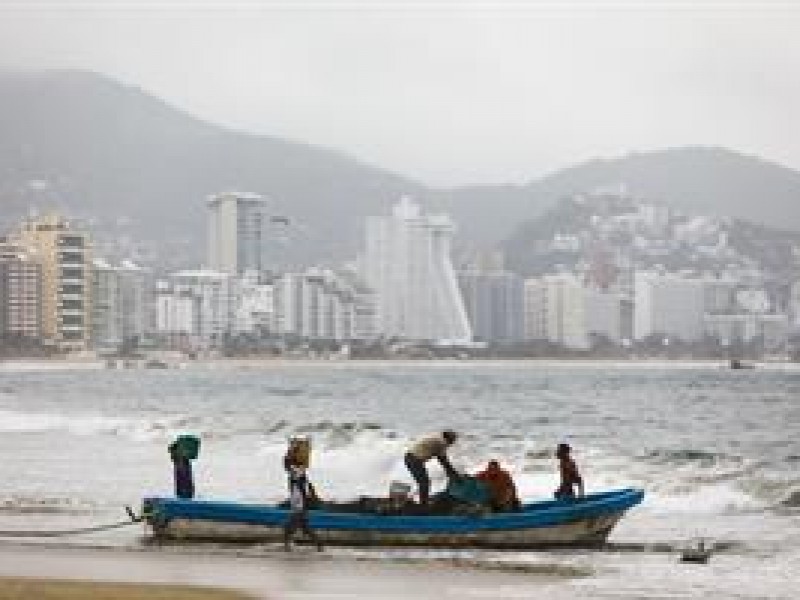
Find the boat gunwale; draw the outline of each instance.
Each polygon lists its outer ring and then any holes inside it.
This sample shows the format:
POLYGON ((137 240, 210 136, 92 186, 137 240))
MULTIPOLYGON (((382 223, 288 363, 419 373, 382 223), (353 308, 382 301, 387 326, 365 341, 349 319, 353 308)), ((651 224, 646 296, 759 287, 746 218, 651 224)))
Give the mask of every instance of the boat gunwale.
MULTIPOLYGON (((524 504, 522 511, 470 516, 382 515, 311 510, 308 516, 312 527, 323 530, 362 531, 366 532, 439 534, 443 533, 464 534, 482 531, 510 531, 558 526, 565 523, 594 518, 613 513, 622 513, 641 502, 645 493, 636 487, 590 494, 584 498, 564 500, 547 500, 524 504)), ((182 500, 163 498, 148 498, 144 501, 149 513, 148 520, 152 526, 165 525, 172 519, 214 521, 267 526, 282 526, 290 511, 272 506, 209 500, 182 500)))

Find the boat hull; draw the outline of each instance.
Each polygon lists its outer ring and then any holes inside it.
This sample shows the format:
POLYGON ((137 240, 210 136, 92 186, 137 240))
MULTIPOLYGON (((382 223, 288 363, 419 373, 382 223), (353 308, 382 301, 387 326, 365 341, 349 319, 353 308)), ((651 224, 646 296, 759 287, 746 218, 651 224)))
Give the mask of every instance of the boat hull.
MULTIPOLYGON (((609 534, 623 514, 617 513, 572 522, 545 528, 535 528, 511 531, 481 531, 470 533, 444 534, 315 529, 319 538, 327 545, 358 546, 522 549, 565 546, 586 547, 596 546, 605 542, 609 534)), ((226 522, 184 519, 174 519, 156 532, 156 537, 163 540, 206 542, 259 543, 282 541, 283 532, 281 527, 226 522)))
MULTIPOLYGON (((496 514, 481 517, 385 516, 310 511, 310 523, 322 541, 330 545, 362 546, 366 545, 465 548, 536 548, 565 546, 588 547, 602 544, 628 508, 638 504, 644 495, 640 490, 621 490, 596 495, 577 501, 552 501, 529 504, 521 512, 496 514)), ((274 542, 282 540, 282 528, 287 518, 287 512, 276 508, 198 501, 180 501, 165 499, 150 499, 145 501, 146 521, 157 539, 180 541, 250 542, 274 542)))

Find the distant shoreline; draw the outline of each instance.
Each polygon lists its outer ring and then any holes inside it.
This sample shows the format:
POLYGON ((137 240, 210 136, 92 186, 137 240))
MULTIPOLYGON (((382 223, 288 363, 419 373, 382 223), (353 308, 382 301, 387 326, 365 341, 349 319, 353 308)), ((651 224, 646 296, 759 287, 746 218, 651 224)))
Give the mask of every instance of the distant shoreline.
MULTIPOLYGON (((164 370, 225 369, 260 369, 305 367, 350 368, 375 367, 380 368, 399 367, 454 368, 484 367, 513 367, 530 366, 545 367, 662 368, 710 368, 727 369, 730 361, 715 359, 674 359, 652 358, 627 359, 609 358, 515 358, 503 359, 493 358, 447 359, 350 359, 272 358, 259 357, 255 358, 215 358, 188 360, 168 363, 164 370)), ((51 370, 153 370, 140 365, 130 368, 109 369, 105 360, 85 357, 55 357, 51 358, 12 358, 0 359, 0 372, 51 370)), ((800 363, 785 361, 751 361, 756 370, 800 370, 800 363)))

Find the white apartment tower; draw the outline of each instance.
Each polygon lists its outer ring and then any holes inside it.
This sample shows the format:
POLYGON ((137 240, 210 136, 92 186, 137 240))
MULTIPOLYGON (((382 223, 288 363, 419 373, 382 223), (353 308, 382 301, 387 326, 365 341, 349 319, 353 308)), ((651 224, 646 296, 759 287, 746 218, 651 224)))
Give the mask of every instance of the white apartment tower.
POLYGON ((222 344, 225 337, 233 332, 234 300, 236 289, 235 279, 226 273, 206 270, 187 270, 171 274, 167 279, 158 282, 156 292, 156 329, 161 336, 170 339, 181 338, 183 343, 195 349, 204 349, 218 347, 222 344))
POLYGON ((268 199, 255 194, 232 192, 211 195, 208 199, 208 269, 231 274, 239 274, 249 270, 262 271, 265 267, 265 247, 270 219, 268 212, 268 199))
POLYGON ((703 336, 704 330, 703 320, 707 302, 707 280, 669 273, 665 274, 646 271, 635 272, 634 285, 634 338, 641 341, 651 335, 660 335, 677 338, 685 342, 699 341, 703 336))
POLYGON ((150 315, 150 280, 148 272, 130 261, 123 261, 119 266, 113 266, 103 259, 95 259, 93 265, 92 290, 92 343, 95 348, 116 348, 121 344, 127 342, 136 345, 140 340, 151 332, 150 315))
POLYGON ((533 340, 547 340, 571 349, 590 349, 592 342, 592 334, 600 335, 615 343, 619 343, 621 331, 621 300, 617 294, 585 286, 575 275, 567 273, 540 277, 526 280, 524 286, 524 322, 525 338, 533 340))
POLYGON ((278 328, 283 335, 289 334, 309 339, 346 341, 357 339, 360 334, 357 328, 357 320, 360 300, 348 281, 331 270, 312 267, 301 273, 285 273, 277 283, 276 296, 279 318, 278 328))
POLYGON ((422 215, 419 205, 404 196, 393 209, 392 215, 387 217, 367 217, 366 246, 363 263, 363 277, 368 286, 374 290, 376 298, 376 331, 387 337, 398 337, 403 339, 434 341, 441 343, 469 343, 472 338, 472 332, 450 257, 450 241, 455 229, 451 220, 446 215, 422 215))

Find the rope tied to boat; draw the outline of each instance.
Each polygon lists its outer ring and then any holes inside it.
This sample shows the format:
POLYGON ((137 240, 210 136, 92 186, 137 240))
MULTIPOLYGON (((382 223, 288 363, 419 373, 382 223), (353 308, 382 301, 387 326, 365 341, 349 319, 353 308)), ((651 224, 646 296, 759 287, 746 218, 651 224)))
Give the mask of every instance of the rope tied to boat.
POLYGON ((61 530, 0 530, 0 537, 29 538, 53 538, 70 536, 88 534, 117 529, 140 523, 145 516, 137 516, 129 506, 124 506, 125 510, 128 516, 127 519, 113 523, 61 530))

